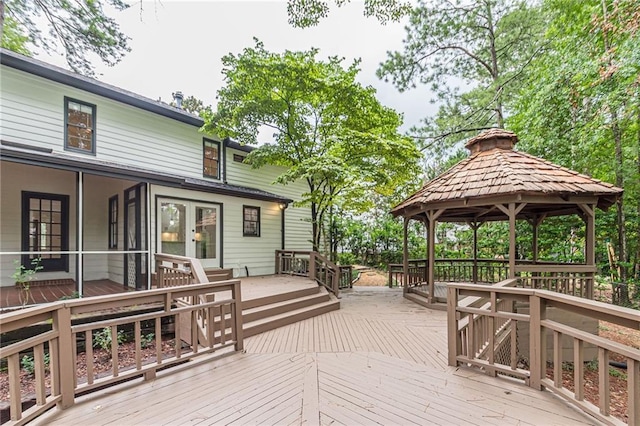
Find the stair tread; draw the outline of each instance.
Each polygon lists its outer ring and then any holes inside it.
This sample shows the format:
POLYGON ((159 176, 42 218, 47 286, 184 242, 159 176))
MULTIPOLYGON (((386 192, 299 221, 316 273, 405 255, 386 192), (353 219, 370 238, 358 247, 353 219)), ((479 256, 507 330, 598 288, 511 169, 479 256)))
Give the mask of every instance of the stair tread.
POLYGON ((259 325, 275 321, 276 320, 289 317, 294 316, 300 313, 307 312, 333 305, 341 303, 335 296, 331 296, 330 300, 305 307, 294 310, 289 311, 284 313, 252 321, 245 323, 243 328, 245 329, 259 325))
POLYGON ((259 312, 279 307, 297 303, 302 301, 306 301, 316 299, 321 299, 325 298, 328 294, 328 290, 322 288, 316 293, 311 295, 295 298, 273 303, 246 309, 243 309, 243 315, 259 312))

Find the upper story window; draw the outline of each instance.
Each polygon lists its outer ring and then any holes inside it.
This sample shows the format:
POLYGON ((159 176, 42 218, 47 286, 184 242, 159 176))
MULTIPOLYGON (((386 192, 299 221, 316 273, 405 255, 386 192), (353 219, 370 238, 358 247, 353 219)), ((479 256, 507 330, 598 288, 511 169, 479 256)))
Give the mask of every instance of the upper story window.
POLYGON ((65 149, 75 151, 86 153, 95 154, 96 150, 95 142, 96 138, 95 132, 96 116, 96 106, 70 98, 65 97, 65 149))
POLYGON ((243 206, 243 236, 251 236, 260 237, 260 208, 252 206, 243 206))
POLYGON ((219 180, 220 174, 220 160, 219 162, 220 143, 218 142, 206 139, 203 139, 203 172, 204 176, 211 177, 219 180))

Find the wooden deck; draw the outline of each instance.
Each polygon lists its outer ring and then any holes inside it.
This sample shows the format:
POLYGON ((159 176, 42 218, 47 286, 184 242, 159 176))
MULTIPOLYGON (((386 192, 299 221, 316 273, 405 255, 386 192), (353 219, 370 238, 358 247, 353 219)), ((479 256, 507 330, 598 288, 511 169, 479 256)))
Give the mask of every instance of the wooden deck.
MULTIPOLYGON (((282 276, 270 275, 266 276, 245 277, 241 278, 243 300, 249 300, 284 292, 318 286, 313 281, 303 277, 280 275, 282 276)), ((69 297, 77 290, 74 282, 55 285, 37 285, 31 286, 31 300, 29 304, 39 304, 57 301, 64 297, 69 297)), ((84 293, 86 297, 116 294, 134 290, 127 289, 121 284, 108 280, 97 280, 84 282, 84 293)), ((19 291, 17 287, 0 287, 0 308, 15 307, 21 306, 19 299, 19 291)))
POLYGON ((35 421, 37 425, 166 424, 265 424, 269 425, 310 424, 382 424, 386 425, 427 424, 548 424, 565 425, 594 423, 593 419, 586 417, 547 392, 539 392, 515 382, 490 377, 471 370, 449 368, 446 364, 446 313, 426 309, 403 298, 401 289, 359 287, 342 293, 341 310, 329 313, 252 337, 245 340, 246 353, 231 355, 221 359, 169 371, 148 382, 136 381, 78 398, 75 406, 63 411, 51 411, 35 421))

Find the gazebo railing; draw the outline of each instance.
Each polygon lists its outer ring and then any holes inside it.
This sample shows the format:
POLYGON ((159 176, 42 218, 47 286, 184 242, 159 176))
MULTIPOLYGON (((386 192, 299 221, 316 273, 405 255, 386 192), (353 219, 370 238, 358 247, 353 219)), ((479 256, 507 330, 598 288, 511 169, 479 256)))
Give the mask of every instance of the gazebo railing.
MULTIPOLYGON (((409 260, 408 281, 408 287, 418 286, 426 282, 427 278, 428 264, 426 259, 415 259, 409 260)), ((388 287, 400 286, 400 287, 404 286, 403 275, 404 275, 403 268, 403 264, 387 264, 388 274, 388 287)))
POLYGON ((518 286, 525 288, 549 290, 554 292, 576 296, 584 298, 593 299, 594 283, 594 279, 597 269, 595 266, 583 265, 548 265, 516 265, 515 272, 519 279, 518 286))

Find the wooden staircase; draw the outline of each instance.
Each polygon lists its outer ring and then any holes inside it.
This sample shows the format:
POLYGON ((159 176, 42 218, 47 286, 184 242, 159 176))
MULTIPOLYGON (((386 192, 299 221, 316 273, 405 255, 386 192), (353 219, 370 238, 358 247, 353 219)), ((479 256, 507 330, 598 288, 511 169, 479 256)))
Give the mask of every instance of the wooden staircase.
POLYGON ((251 336, 313 317, 332 311, 340 309, 340 301, 320 285, 314 288, 293 291, 245 301, 243 303, 243 330, 245 338, 251 336))

